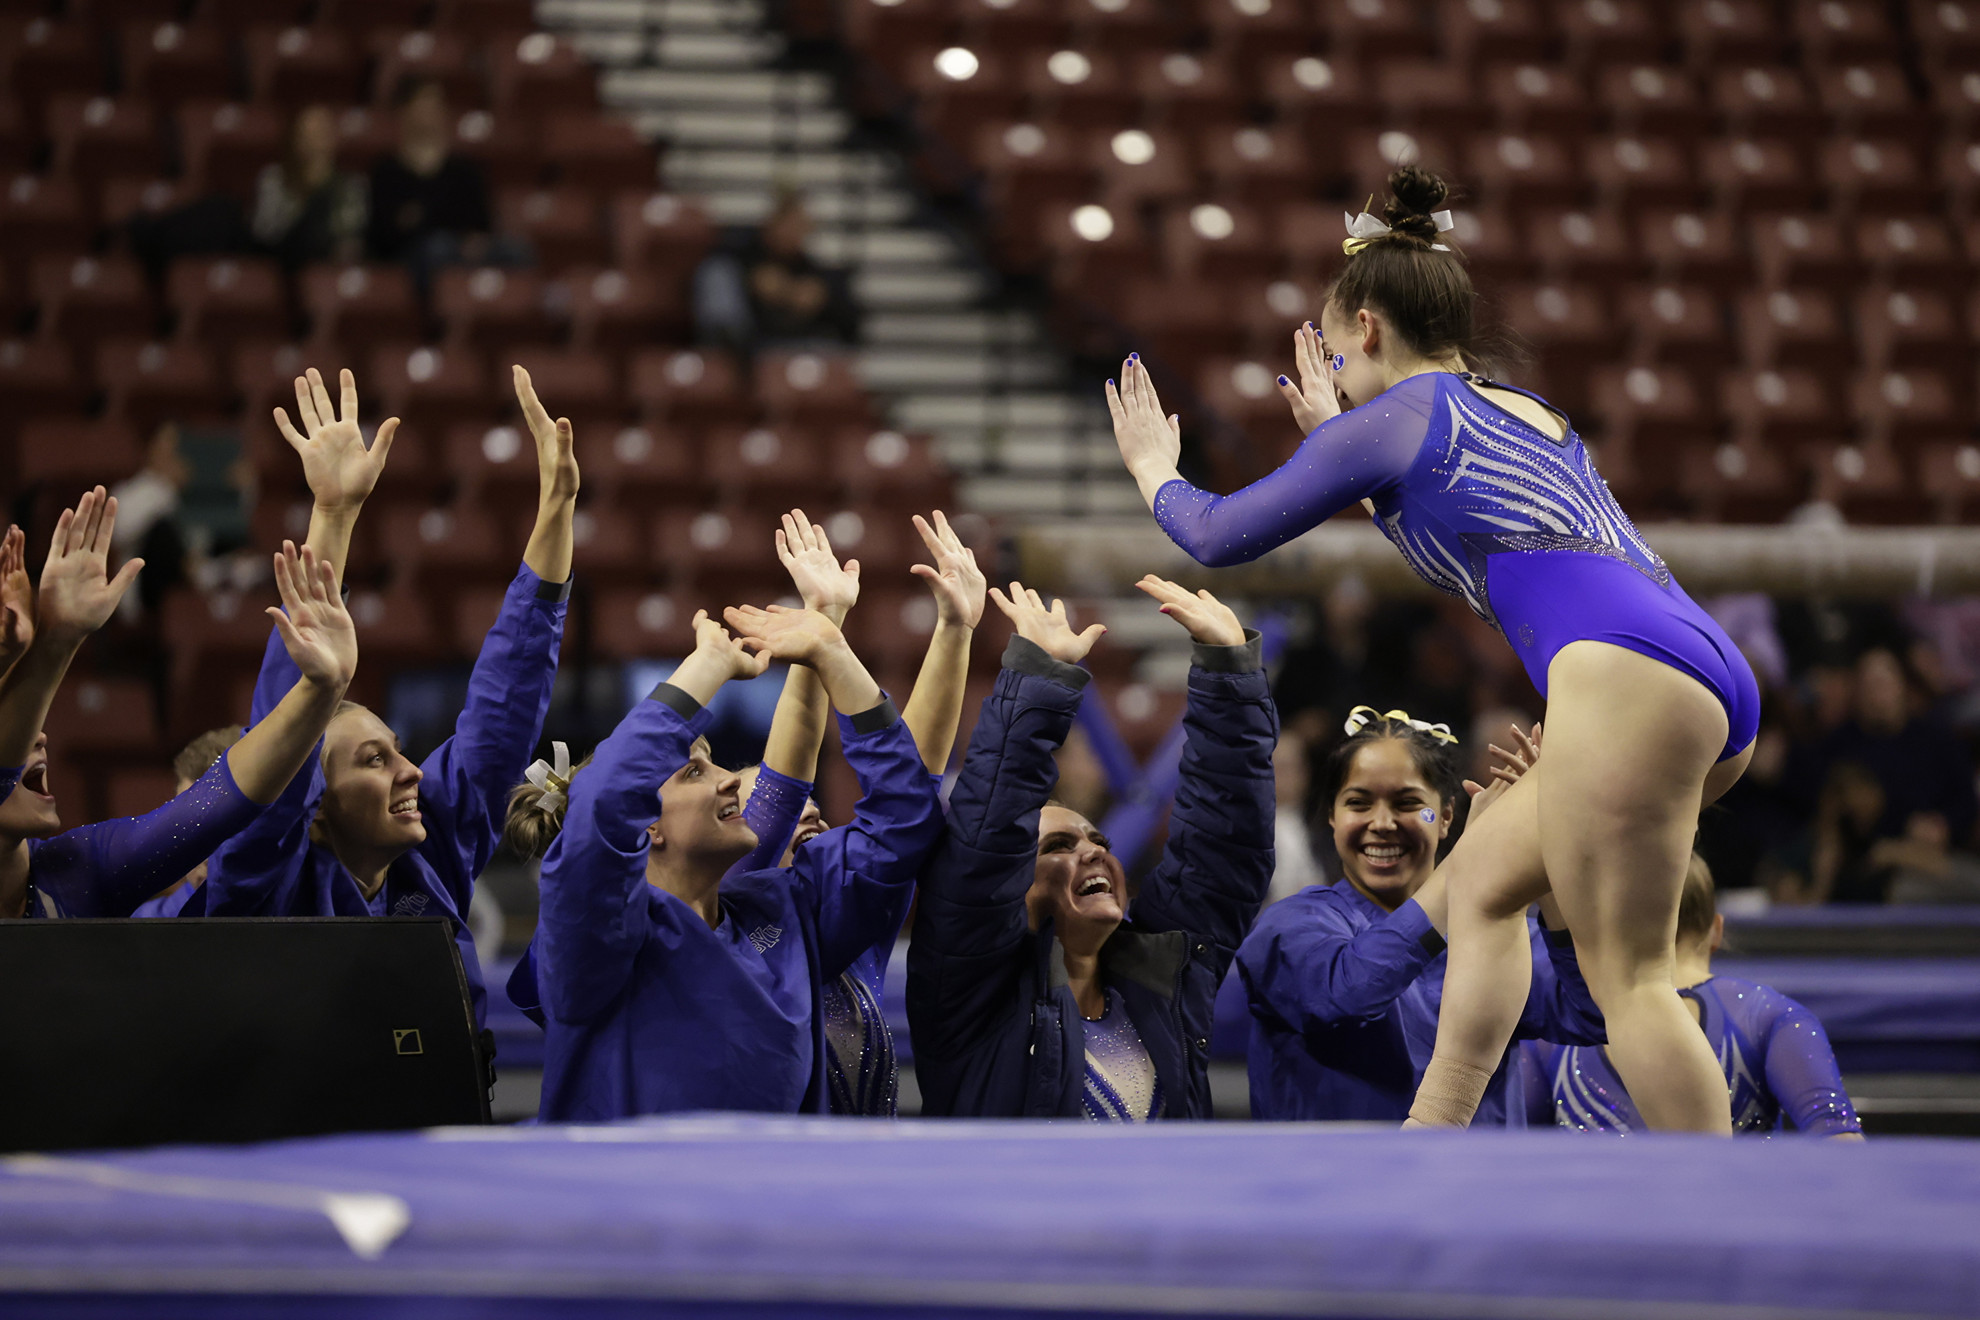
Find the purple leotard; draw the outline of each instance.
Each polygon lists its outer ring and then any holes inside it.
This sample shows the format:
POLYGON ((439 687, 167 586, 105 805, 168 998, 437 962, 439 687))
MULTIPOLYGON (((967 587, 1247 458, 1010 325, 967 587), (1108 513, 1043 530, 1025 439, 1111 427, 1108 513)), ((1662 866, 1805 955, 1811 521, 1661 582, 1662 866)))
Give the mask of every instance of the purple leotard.
MULTIPOLYGON (((1700 1006, 1700 1023, 1728 1079, 1734 1133, 1796 1132, 1824 1136, 1861 1132, 1861 1124, 1844 1089, 1832 1049, 1820 1022, 1805 1007, 1765 985, 1730 977, 1716 977, 1679 992, 1700 1006)), ((1539 1083, 1526 1089, 1538 1101, 1528 1120, 1586 1131, 1629 1132, 1646 1127, 1602 1048, 1530 1042, 1522 1047, 1539 1083)))
POLYGON ((140 907, 262 816, 268 808, 245 797, 234 781, 228 762, 231 751, 184 791, 144 816, 109 820, 75 828, 47 840, 30 840, 29 880, 34 894, 26 916, 117 918, 133 916, 140 907))
POLYGON ((1751 670, 1724 630, 1688 598, 1613 498, 1572 428, 1558 440, 1498 407, 1470 386, 1511 387, 1451 373, 1426 373, 1406 378, 1381 395, 1318 426, 1283 467, 1234 494, 1219 497, 1176 479, 1159 490, 1153 510, 1162 528, 1198 561, 1216 567, 1254 560, 1363 498, 1374 502, 1377 523, 1420 578, 1465 601, 1509 640, 1543 696, 1552 657, 1573 640, 1599 640, 1650 656, 1692 676, 1713 692, 1729 715, 1729 735, 1722 759, 1745 749, 1757 730, 1760 697, 1751 670))

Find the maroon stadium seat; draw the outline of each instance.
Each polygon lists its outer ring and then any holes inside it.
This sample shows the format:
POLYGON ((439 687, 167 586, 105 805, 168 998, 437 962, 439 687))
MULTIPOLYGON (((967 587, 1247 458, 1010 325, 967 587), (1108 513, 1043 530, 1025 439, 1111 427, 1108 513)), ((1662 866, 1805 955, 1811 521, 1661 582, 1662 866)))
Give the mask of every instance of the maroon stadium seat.
POLYGON ((1239 324, 1230 281, 1190 279, 1133 282, 1122 290, 1113 305, 1123 323, 1132 328, 1137 343, 1153 357, 1187 372, 1202 358, 1239 354, 1245 346, 1239 324))
POLYGON ((1811 285, 1831 289, 1847 288, 1854 282, 1861 270, 1839 224, 1827 216, 1789 213, 1784 215, 1758 215, 1749 222, 1749 235, 1760 280, 1768 287, 1811 285))
POLYGON ((1858 255, 1872 272, 1895 280, 1964 280, 1969 274, 1968 257, 1960 250, 1950 229, 1937 216, 1917 213, 1905 215, 1873 216, 1860 219, 1855 229, 1858 255))
POLYGON ((590 112, 555 113, 542 122, 542 147, 545 158, 554 165, 559 184, 599 192, 615 192, 652 187, 657 181, 657 158, 653 147, 641 140, 631 121, 590 112))
POLYGON ((1584 133, 1592 121, 1592 109, 1586 93, 1579 80, 1558 67, 1532 61, 1530 56, 1527 60, 1509 60, 1487 66, 1479 75, 1484 98, 1494 107, 1499 128, 1518 133, 1584 133))
POLYGON ((1670 136, 1691 143, 1711 127, 1711 116, 1689 74, 1682 69, 1651 63, 1630 63, 1601 67, 1595 74, 1596 101, 1607 109, 1618 132, 1645 137, 1670 136))
POLYGON ((209 189, 228 193, 245 201, 250 199, 259 171, 280 156, 284 127, 282 112, 268 106, 189 99, 178 110, 179 138, 187 176, 209 189))
POLYGON ((1136 128, 1114 132, 1102 129, 1089 132, 1087 155, 1099 178, 1107 203, 1129 206, 1145 201, 1177 198, 1195 191, 1195 173, 1186 138, 1179 132, 1164 129, 1148 130, 1136 128))
POLYGON ((1308 195, 1312 187, 1312 152, 1295 128, 1283 125, 1270 129, 1251 124, 1235 128, 1219 124, 1199 134, 1200 156, 1210 180, 1210 196, 1217 201, 1238 201, 1255 205, 1274 203, 1308 195))
POLYGON ((573 345, 584 348, 614 350, 675 338, 688 327, 685 280, 681 273, 663 274, 643 269, 624 270, 583 268, 570 271, 567 280, 571 298, 570 313, 573 345))
POLYGON ((519 36, 491 38, 488 51, 494 107, 500 110, 518 109, 535 116, 562 111, 588 111, 597 109, 596 75, 569 41, 541 31, 519 36))
POLYGON ((667 567, 675 583, 692 584, 685 598, 696 602, 686 610, 691 617, 694 608, 706 608, 717 618, 725 605, 744 603, 765 604, 795 594, 775 552, 774 533, 779 521, 771 508, 748 510, 725 508, 667 509, 656 518, 653 545, 657 562, 667 567))
POLYGON ((1327 29, 1329 54, 1364 70, 1394 60, 1426 58, 1434 53, 1433 37, 1414 5, 1401 0, 1361 0, 1353 4, 1329 4, 1316 6, 1327 29))
POLYGON ((497 357, 517 345, 547 342, 556 328, 545 311, 545 282, 539 273, 525 269, 450 267, 439 271, 432 286, 435 313, 445 325, 449 342, 493 351, 497 357))
POLYGON ((8 407, 0 411, 0 441, 7 441, 25 419, 40 415, 78 412, 88 395, 69 348, 57 342, 12 339, 0 341, 0 395, 8 399, 8 407))
POLYGON ((1754 136, 1782 136, 1798 142, 1813 142, 1825 132, 1824 118, 1799 73, 1791 67, 1751 65, 1719 68, 1712 73, 1709 85, 1710 100, 1733 132, 1754 136))
POLYGON ((1617 213, 1607 210, 1569 210, 1536 213, 1530 224, 1530 248, 1541 269, 1551 276, 1572 274, 1578 278, 1613 279, 1634 277, 1644 270, 1643 254, 1632 241, 1617 213))
POLYGON ((1860 290, 1853 303, 1861 355, 1858 370, 1880 371, 1888 367, 1900 370, 1922 367, 1965 373, 1973 362, 1967 333, 1953 300, 1942 288, 1920 287, 1901 290, 1875 284, 1860 290))
POLYGON ((605 590, 592 597, 591 632, 594 646, 603 657, 616 660, 681 657, 691 652, 696 644, 690 621, 697 607, 689 590, 646 589, 605 590))
POLYGON ((1660 22, 1662 7, 1639 0, 1557 0, 1554 9, 1555 22, 1563 37, 1567 61, 1572 67, 1634 59, 1662 44, 1664 35, 1660 22))
POLYGON ((456 121, 455 149, 480 164, 491 189, 527 189, 541 185, 544 171, 536 122, 530 115, 512 112, 497 114, 482 110, 467 110, 456 121))
POLYGON ((1679 142, 1669 138, 1617 136, 1592 138, 1584 152, 1583 167, 1602 203, 1632 210, 1660 207, 1688 207, 1702 199, 1686 152, 1679 142))
POLYGON ((907 56, 902 73, 904 83, 914 95, 922 122, 955 143, 966 140, 970 129, 985 120, 1017 118, 1021 112, 1024 99, 1014 62, 994 51, 974 51, 964 47, 927 48, 907 56), (946 49, 966 50, 969 58, 943 56, 946 49))
POLYGON ((232 396, 209 348, 197 343, 112 340, 99 345, 93 358, 97 383, 106 393, 108 413, 124 416, 145 433, 164 422, 211 423, 232 420, 232 396))
POLYGON ((1682 43, 1688 65, 1701 71, 1725 64, 1766 65, 1777 63, 1786 56, 1784 37, 1766 0, 1684 0, 1677 8, 1673 23, 1682 43))
POLYGON ((711 430, 704 445, 702 469, 711 486, 732 502, 772 508, 801 507, 807 499, 817 496, 826 478, 825 455, 814 431, 796 426, 761 425, 746 427, 719 427, 711 430))
POLYGON ((1377 96, 1385 111, 1384 123, 1411 128, 1438 135, 1464 134, 1477 128, 1477 90, 1467 68, 1433 61, 1403 61, 1384 65, 1375 76, 1377 96))
POLYGON ((573 267, 604 264, 608 255, 608 244, 595 194, 581 189, 560 187, 529 190, 501 190, 496 199, 497 227, 500 232, 529 239, 541 268, 554 275, 573 267))
POLYGON ((419 318, 409 277, 402 266, 382 264, 318 265, 303 270, 299 286, 303 307, 312 322, 312 336, 319 341, 343 344, 353 349, 372 344, 385 337, 402 338, 419 330, 419 318))
POLYGON ((659 503, 694 504, 700 495, 699 444, 686 432, 636 424, 614 430, 588 427, 578 431, 575 440, 585 490, 598 492, 632 510, 644 512, 659 503))
POLYGON ((1428 134, 1386 130, 1379 132, 1351 131, 1341 136, 1350 202, 1372 193, 1378 201, 1386 195, 1388 175, 1400 164, 1416 164, 1455 178, 1456 155, 1447 140, 1428 134))
POLYGON ((1930 501, 1938 519, 1947 522, 1956 521, 1980 506, 1980 446, 1970 440, 1933 442, 1920 448, 1918 466, 1920 489, 1930 501))
POLYGON ((1482 203, 1504 207, 1517 214, 1576 205, 1584 195, 1583 178, 1565 144, 1557 137, 1521 132, 1481 134, 1470 141, 1466 173, 1482 203))
POLYGON ((1294 124, 1316 140, 1329 140, 1345 128, 1369 125, 1377 121, 1380 112, 1371 94, 1365 96, 1362 74, 1353 61, 1301 52, 1281 53, 1262 61, 1264 97, 1282 122, 1294 124))
POLYGON ((74 499, 74 493, 98 483, 112 485, 133 475, 144 463, 144 438, 130 422, 120 418, 92 419, 64 416, 28 421, 22 425, 19 438, 20 457, 18 478, 24 486, 45 481, 56 487, 66 501, 74 499))
POLYGON ((1896 210, 1910 212, 1931 205, 1930 191, 1914 151, 1905 143, 1891 139, 1872 140, 1859 138, 1825 141, 1818 154, 1820 174, 1837 209, 1844 212, 1896 210))
POLYGON ((1063 47, 1071 38, 1071 27, 1067 6, 1048 0, 957 0, 953 7, 962 24, 959 41, 968 47, 999 51, 1019 52, 1030 49, 1063 47))
MULTIPOLYGON (((411 80, 436 82, 444 89, 449 104, 461 109, 481 107, 487 103, 487 86, 473 58, 467 39, 459 33, 405 30, 414 24, 380 18, 363 19, 343 18, 349 30, 371 32, 368 43, 374 64, 371 101, 380 106, 392 104, 400 88, 411 80)), ((359 4, 382 7, 425 7, 417 0, 355 0, 359 4)), ((354 0, 336 0, 340 10, 352 9, 354 0)))
POLYGON ((151 291, 137 262, 131 258, 51 255, 36 258, 31 272, 31 293, 40 308, 40 333, 83 347, 110 335, 149 337, 157 330, 157 314, 151 291))
POLYGON ((624 397, 618 377, 618 358, 599 352, 528 345, 494 360, 498 386, 512 383, 511 364, 521 364, 530 374, 534 386, 550 417, 565 416, 590 426, 623 420, 624 397))
POLYGON ((1835 436, 1848 429, 1838 411, 1839 402, 1823 376, 1799 366, 1750 370, 1742 369, 1725 372, 1718 381, 1722 409, 1742 433, 1767 440, 1796 442, 1814 437, 1835 436))
POLYGON ((1013 52, 1017 78, 1026 103, 1025 116, 1058 129, 1098 127, 1124 128, 1136 120, 1140 98, 1130 85, 1120 59, 1109 52, 1072 50, 1049 45, 1023 52, 1013 52))
POLYGON ((1923 506, 1913 493, 1901 458, 1887 447, 1874 442, 1866 444, 1817 444, 1801 447, 1797 455, 1809 476, 1812 495, 1838 506, 1851 520, 1876 522, 1917 521, 1923 506))
POLYGON ((1947 73, 1980 69, 1980 0, 1908 0, 1908 19, 1914 50, 1923 65, 1934 74, 1933 81, 1942 81, 1947 73))
POLYGON ((1701 146, 1700 177, 1719 208, 1734 213, 1756 210, 1794 210, 1814 208, 1820 197, 1820 188, 1799 148, 1783 139, 1736 137, 1712 139, 1701 146))
POLYGON ((1753 367, 1800 365, 1840 373, 1857 367, 1836 298, 1824 290, 1749 290, 1739 295, 1737 318, 1743 360, 1753 367))
POLYGON ((714 228, 702 204, 696 199, 663 192, 641 191, 619 195, 612 205, 612 225, 616 263, 627 270, 645 269, 685 276, 703 258, 715 239, 714 228))
POLYGON ((1699 515, 1707 520, 1741 523, 1778 521, 1798 503, 1807 483, 1790 469, 1775 447, 1750 440, 1685 444, 1677 455, 1677 485, 1699 515))
POLYGON ((58 689, 44 725, 51 742, 67 751, 151 750, 159 737, 151 684, 140 679, 100 677, 71 678, 58 689))
POLYGON ((176 334, 181 338, 224 348, 249 337, 282 342, 290 338, 292 326, 282 275, 272 260, 252 257, 185 258, 173 264, 167 282, 167 300, 178 318, 176 334))
POLYGON ((58 95, 92 95, 107 91, 101 45, 97 35, 79 24, 59 22, 48 17, 36 16, 26 20, 0 20, 0 81, 13 93, 32 128, 41 130, 47 101, 58 95))
POLYGON ((1453 60, 1473 68, 1486 61, 1516 61, 1526 59, 1544 47, 1551 34, 1545 13, 1537 0, 1440 0, 1436 19, 1438 31, 1453 60))
POLYGON ((1877 442, 1904 446, 1926 438, 1964 432, 1973 422, 1973 410, 1968 373, 1959 378, 1966 387, 1956 392, 1944 374, 1899 363, 1884 371, 1855 372, 1850 379, 1850 410, 1866 436, 1877 442))
POLYGON ((1256 211, 1234 200, 1227 202, 1220 196, 1218 201, 1176 204, 1166 208, 1162 221, 1161 234, 1166 268, 1177 277, 1199 277, 1216 281, 1248 280, 1268 277, 1279 273, 1284 258, 1269 246, 1265 221, 1256 211))
POLYGON ((533 30, 536 25, 534 4, 529 0, 435 0, 433 24, 437 30, 460 32, 471 37, 485 39, 502 39, 533 30))
POLYGON ((935 457, 926 438, 889 429, 843 428, 832 439, 828 461, 829 469, 847 497, 858 502, 882 503, 900 511, 922 511, 941 506, 950 494, 948 476, 935 457))
POLYGON ((312 103, 344 104, 363 100, 365 61, 341 30, 333 27, 261 26, 249 30, 243 38, 251 95, 257 100, 293 109, 312 103))
POLYGON ((643 581, 650 573, 647 542, 640 523, 629 512, 591 501, 579 506, 573 521, 574 571, 588 583, 605 585, 628 584, 643 581))
POLYGON ((871 420, 869 399, 854 369, 854 361, 849 354, 798 350, 770 350, 758 353, 753 372, 753 393, 771 421, 796 431, 871 420))
POLYGON ((1721 300, 1708 286, 1640 285, 1624 290, 1618 302, 1623 323, 1635 328, 1637 350, 1646 360, 1696 369, 1713 368, 1729 360, 1729 345, 1721 300))
POLYGON ((1818 63, 1896 56, 1900 43, 1888 19, 1889 6, 1873 0, 1823 0, 1816 4, 1800 4, 1789 7, 1794 33, 1806 58, 1818 63))
POLYGON ((73 181, 22 173, 6 181, 0 189, 0 258, 24 273, 28 255, 45 256, 61 253, 80 255, 88 249, 93 230, 89 207, 73 181))
POLYGON ((1511 285, 1494 298, 1508 328, 1537 351, 1550 379, 1550 400, 1573 415, 1583 413, 1590 403, 1586 380, 1591 369, 1614 360, 1623 345, 1623 323, 1612 316, 1603 288, 1589 285, 1511 285))
POLYGON ((733 358, 717 350, 687 349, 683 350, 649 349, 635 354, 628 363, 626 391, 648 417, 696 427, 750 419, 756 411, 742 387, 739 370, 733 358))
POLYGON ((232 94, 236 90, 233 63, 224 34, 214 26, 167 21, 133 23, 124 29, 120 42, 122 85, 127 95, 143 97, 157 107, 168 108, 190 98, 232 94))
POLYGON ((1199 23, 1209 32, 1211 50, 1225 57, 1243 63, 1305 46, 1314 31, 1308 6, 1285 1, 1261 4, 1254 0, 1200 0, 1195 6, 1199 23))
POLYGON ((368 375, 361 377, 385 414, 400 416, 410 434, 401 441, 432 444, 453 424, 492 419, 502 411, 504 394, 495 394, 479 356, 465 350, 404 344, 378 348, 369 359, 368 375))
POLYGON ((1842 131, 1875 136, 1913 136, 1929 128, 1929 115, 1915 99, 1903 69, 1893 60, 1875 60, 1865 55, 1850 52, 1843 61, 1814 71, 1813 78, 1818 100, 1842 131))

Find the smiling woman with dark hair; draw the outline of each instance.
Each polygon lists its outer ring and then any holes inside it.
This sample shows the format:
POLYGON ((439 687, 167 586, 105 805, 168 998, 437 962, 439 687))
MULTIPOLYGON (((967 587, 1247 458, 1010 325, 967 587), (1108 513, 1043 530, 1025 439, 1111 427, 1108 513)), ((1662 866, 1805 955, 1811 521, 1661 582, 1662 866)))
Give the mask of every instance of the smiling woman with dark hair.
MULTIPOLYGON (((1453 822, 1460 782, 1448 728, 1358 706, 1321 774, 1322 802, 1345 878, 1330 887, 1312 886, 1276 903, 1263 916, 1236 956, 1254 1020, 1249 1063, 1253 1116, 1261 1120, 1402 1120, 1430 1056, 1443 994, 1448 913, 1445 871, 1437 865, 1453 822)), ((1572 943, 1550 909, 1547 931, 1531 928, 1535 972, 1516 1035, 1571 1043, 1600 1043, 1603 1027, 1579 972, 1572 943)), ((1514 728, 1518 751, 1491 750, 1508 764, 1489 789, 1468 783, 1475 821, 1538 755, 1539 726, 1531 739, 1514 728)), ((1486 1089, 1474 1123, 1491 1127, 1524 1116, 1524 1105, 1507 1103, 1508 1070, 1502 1062, 1486 1089)))
POLYGON ((1262 666, 1258 639, 1216 598, 1151 576, 1137 584, 1190 632, 1194 644, 1180 776, 1165 852, 1130 905, 1124 868, 1104 835, 1078 812, 1049 800, 1056 777, 1054 754, 1067 736, 1089 675, 1078 666, 1103 629, 1074 633, 1063 609, 1012 583, 1010 596, 990 593, 1017 628, 953 789, 947 831, 922 876, 908 964, 907 1007, 925 1115, 985 1117, 1084 1117, 1120 1121, 1209 1117, 1208 1046, 1215 992, 1271 881, 1275 808, 1271 759, 1279 725, 1262 666))

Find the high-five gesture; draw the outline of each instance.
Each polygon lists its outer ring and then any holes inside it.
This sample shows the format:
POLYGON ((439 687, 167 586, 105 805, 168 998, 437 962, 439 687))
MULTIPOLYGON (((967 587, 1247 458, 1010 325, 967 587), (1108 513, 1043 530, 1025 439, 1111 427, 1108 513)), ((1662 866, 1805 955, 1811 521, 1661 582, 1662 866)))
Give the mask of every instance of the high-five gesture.
POLYGON ((1309 320, 1294 332, 1295 357, 1299 383, 1295 385, 1283 375, 1278 377, 1278 388, 1291 407, 1296 424, 1304 435, 1341 412, 1340 401, 1334 384, 1331 362, 1322 350, 1319 334, 1309 320))
POLYGON ((884 696, 834 623, 817 610, 796 610, 774 605, 765 610, 752 606, 732 607, 724 611, 729 626, 765 661, 772 658, 813 670, 835 708, 848 716, 879 706, 884 696))
POLYGON ((1206 590, 1191 592, 1178 584, 1149 573, 1136 583, 1136 587, 1160 603, 1160 611, 1181 623, 1196 643, 1215 646, 1239 646, 1245 643, 1244 628, 1233 611, 1206 590))
POLYGON ((802 510, 793 510, 782 517, 782 527, 774 533, 778 558, 790 574, 806 609, 819 612, 836 624, 842 624, 848 611, 858 600, 861 570, 857 559, 848 559, 841 565, 832 548, 823 526, 811 523, 802 510))
POLYGON ((64 510, 59 519, 40 583, 36 627, 49 642, 73 648, 107 621, 144 565, 142 559, 130 559, 113 578, 107 568, 118 501, 99 486, 84 495, 74 510, 64 510))
POLYGON ((1150 504, 1162 483, 1175 478, 1180 451, 1180 424, 1178 415, 1165 415, 1150 374, 1135 354, 1122 363, 1120 381, 1108 381, 1106 393, 1117 442, 1123 461, 1150 504))
POLYGON ((974 629, 980 621, 986 598, 986 579, 977 565, 973 551, 958 537, 943 512, 936 510, 933 525, 917 514, 912 520, 934 562, 933 566, 915 563, 910 571, 928 582, 937 602, 938 622, 974 629))
POLYGON ((340 371, 341 418, 333 405, 320 373, 313 367, 294 381, 300 433, 281 407, 273 413, 279 431, 301 458, 315 505, 322 510, 354 514, 375 487, 388 457, 400 419, 389 418, 379 425, 373 444, 367 450, 358 422, 358 398, 353 373, 347 369, 340 371))
POLYGON ((732 679, 750 679, 761 675, 768 666, 769 656, 759 654, 734 637, 705 610, 697 610, 692 622, 696 640, 695 648, 667 681, 705 706, 724 683, 732 679))
POLYGON ((34 610, 32 585, 25 567, 25 537, 21 528, 12 525, 0 541, 0 674, 4 672, 26 650, 34 636, 34 610))
POLYGON ((1055 599, 1048 608, 1038 593, 1012 581, 1008 597, 995 587, 989 588, 989 595, 1003 613, 1012 620, 1018 635, 1037 645, 1054 658, 1066 663, 1076 664, 1083 659, 1107 629, 1098 622, 1079 632, 1073 631, 1063 600, 1055 599))
POLYGON ((528 371, 519 364, 512 368, 517 399, 535 443, 538 458, 540 479, 540 498, 546 502, 554 500, 574 500, 579 490, 579 470, 575 459, 573 429, 568 417, 552 419, 538 398, 528 371))
POLYGON ((358 656, 355 628, 342 600, 333 568, 319 560, 306 545, 299 553, 293 542, 285 541, 281 552, 273 556, 273 569, 283 608, 267 608, 289 654, 304 678, 319 688, 341 694, 353 677, 358 656))

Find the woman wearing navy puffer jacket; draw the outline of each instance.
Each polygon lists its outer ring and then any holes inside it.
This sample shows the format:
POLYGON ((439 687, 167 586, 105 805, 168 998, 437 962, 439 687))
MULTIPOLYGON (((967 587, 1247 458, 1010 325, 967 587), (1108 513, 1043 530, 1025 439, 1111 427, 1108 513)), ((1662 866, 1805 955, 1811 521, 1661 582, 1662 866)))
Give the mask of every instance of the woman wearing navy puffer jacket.
POLYGON ((927 1116, 1083 1117, 1120 1121, 1209 1117, 1208 1048, 1215 993, 1267 890, 1273 868, 1273 750, 1279 729, 1256 639, 1216 598, 1150 576, 1139 583, 1194 639, 1180 778, 1164 854, 1129 906, 1125 872, 1099 831, 1076 812, 1048 800, 1056 779, 1055 752, 1067 736, 1089 675, 1077 665, 1103 630, 1072 631, 1061 603, 1048 610, 1035 592, 990 593, 1017 628, 952 792, 946 832, 922 873, 905 990, 918 1080, 927 1116))

